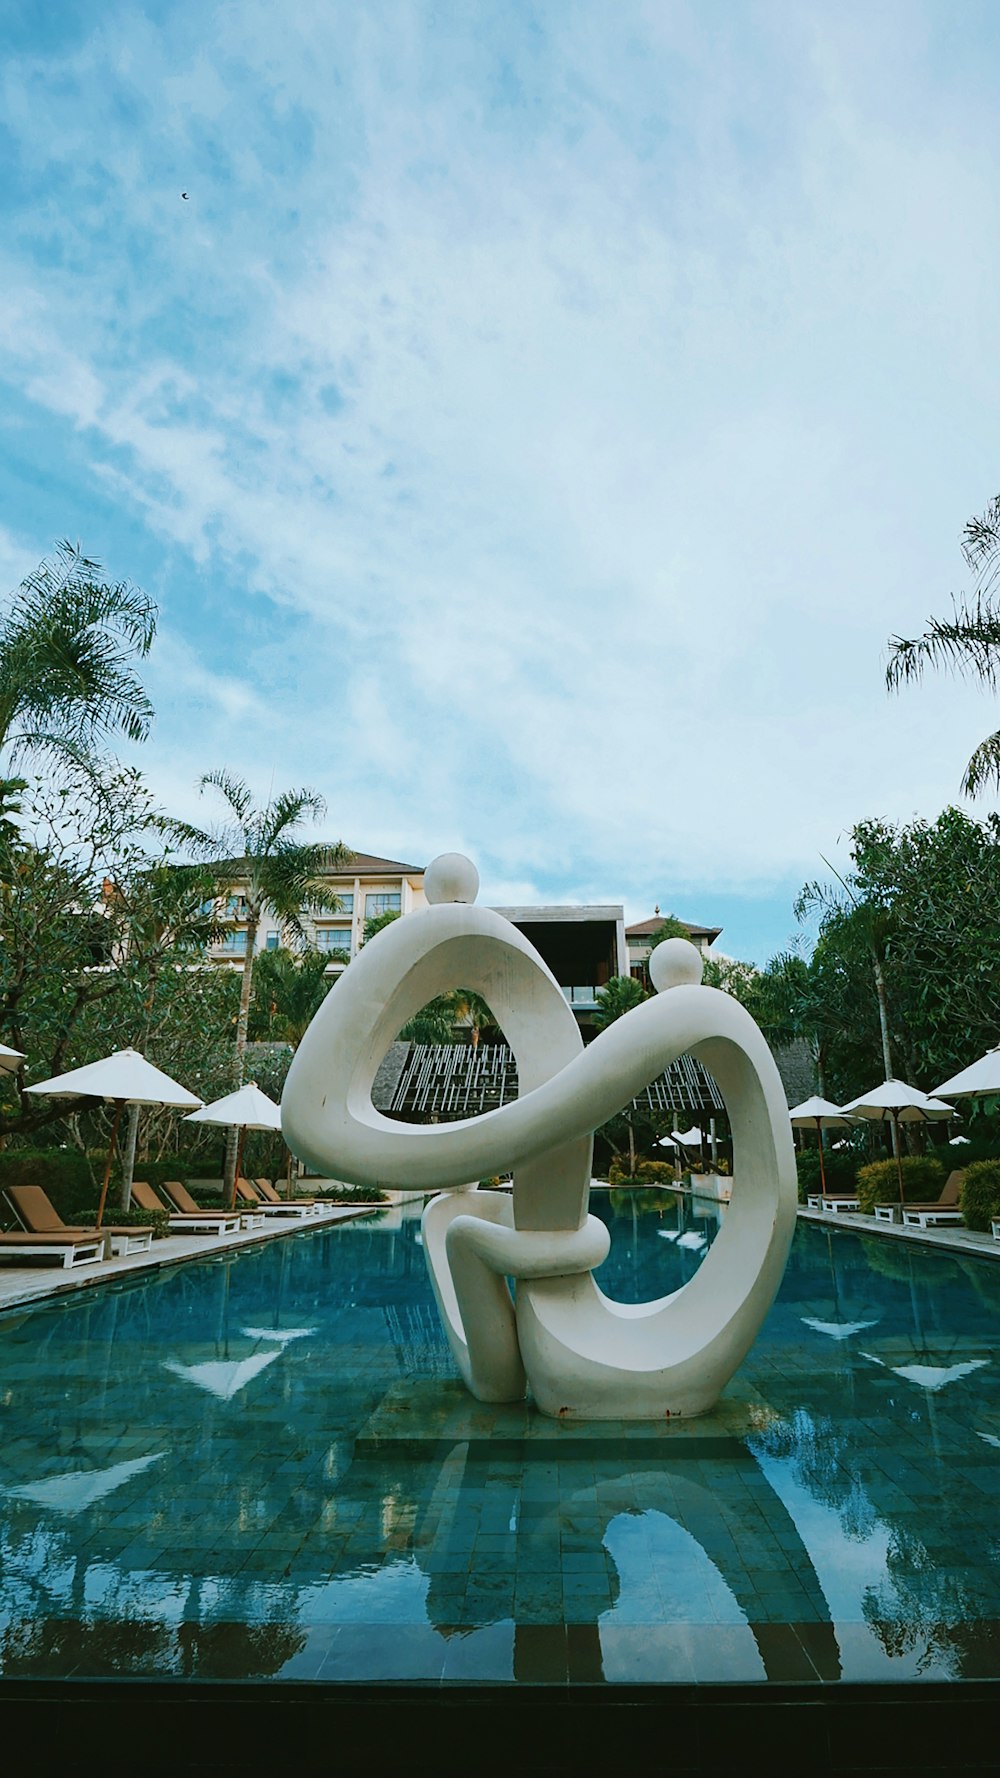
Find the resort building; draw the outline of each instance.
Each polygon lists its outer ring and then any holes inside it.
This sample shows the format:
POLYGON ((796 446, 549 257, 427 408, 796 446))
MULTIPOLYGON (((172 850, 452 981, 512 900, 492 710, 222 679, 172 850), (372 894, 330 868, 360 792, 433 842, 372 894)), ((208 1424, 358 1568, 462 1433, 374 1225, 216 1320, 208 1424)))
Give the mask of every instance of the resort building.
MULTIPOLYGON (((629 973, 637 979, 645 981, 647 977, 648 961, 652 948, 652 939, 661 929, 666 918, 657 906, 651 918, 628 926, 625 930, 628 958, 628 968, 621 973, 629 973)), ((723 928, 700 925, 681 920, 677 923, 685 929, 687 938, 704 954, 720 935, 723 928)))
MULTIPOLYGON (((347 865, 323 874, 329 885, 329 902, 319 911, 303 912, 302 919, 311 945, 331 953, 329 974, 338 974, 361 947, 366 921, 387 912, 405 913, 425 904, 423 889, 424 868, 358 851, 347 865)), ((220 911, 226 926, 225 936, 213 947, 210 955, 221 963, 241 965, 246 953, 246 877, 241 878, 237 860, 220 911)), ((266 913, 257 937, 257 951, 277 949, 290 941, 277 917, 266 913)))

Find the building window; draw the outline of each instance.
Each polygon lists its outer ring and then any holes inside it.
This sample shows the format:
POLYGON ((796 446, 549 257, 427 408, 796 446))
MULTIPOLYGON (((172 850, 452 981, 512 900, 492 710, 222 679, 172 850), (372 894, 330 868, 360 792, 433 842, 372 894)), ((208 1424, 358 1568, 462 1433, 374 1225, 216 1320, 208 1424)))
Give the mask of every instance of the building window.
POLYGON ((369 919, 390 911, 401 912, 401 892, 393 893, 371 893, 366 895, 365 906, 365 917, 369 919))
POLYGON ((323 905, 316 910, 317 917, 332 916, 338 917, 342 914, 353 914, 354 902, 353 892, 341 894, 339 890, 333 898, 339 904, 335 907, 323 905))
POLYGON ((315 947, 321 950, 339 950, 350 951, 351 945, 351 932, 349 928, 317 928, 314 937, 315 947))
POLYGON ((227 916, 235 918, 246 918, 247 904, 245 895, 233 893, 228 895, 226 899, 225 910, 227 916))
POLYGON ((226 955, 236 955, 243 956, 246 952, 247 934, 245 930, 234 930, 226 934, 220 946, 220 953, 226 955))
POLYGON ((280 934, 276 931, 268 931, 266 935, 265 946, 266 950, 273 951, 279 949, 280 939, 280 934))

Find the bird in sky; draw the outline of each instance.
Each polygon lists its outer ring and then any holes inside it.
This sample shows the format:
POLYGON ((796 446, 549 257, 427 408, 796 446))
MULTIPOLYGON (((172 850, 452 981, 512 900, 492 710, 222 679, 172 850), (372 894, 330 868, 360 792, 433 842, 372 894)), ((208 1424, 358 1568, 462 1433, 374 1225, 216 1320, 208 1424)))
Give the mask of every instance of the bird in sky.
POLYGON ((187 200, 189 196, 188 191, 184 191, 180 194, 182 199, 187 200))

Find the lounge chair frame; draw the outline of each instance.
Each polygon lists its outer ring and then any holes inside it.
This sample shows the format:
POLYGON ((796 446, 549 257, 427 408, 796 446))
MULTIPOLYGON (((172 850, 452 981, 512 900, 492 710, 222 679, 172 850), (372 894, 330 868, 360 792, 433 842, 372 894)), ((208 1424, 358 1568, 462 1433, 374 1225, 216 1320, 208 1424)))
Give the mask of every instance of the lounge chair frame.
POLYGON ((161 1201, 151 1186, 144 1182, 133 1182, 133 1197, 138 1190, 142 1193, 149 1193, 150 1200, 140 1206, 148 1211, 157 1208, 168 1212, 169 1220, 168 1227, 174 1234, 226 1234, 239 1232, 242 1225, 239 1212, 186 1212, 175 1209, 161 1201))
POLYGON ((41 1186, 9 1186, 3 1195, 26 1234, 41 1238, 52 1236, 59 1238, 82 1237, 100 1241, 102 1256, 124 1256, 150 1250, 154 1232, 152 1227, 133 1227, 110 1224, 97 1229, 65 1224, 41 1186), (25 1194, 35 1194, 34 1203, 38 1215, 32 1218, 32 1199, 25 1194), (41 1221, 48 1222, 48 1227, 36 1226, 41 1221))
POLYGON ((20 1258, 57 1258, 62 1269, 72 1269, 83 1265, 103 1262, 106 1256, 106 1243, 99 1233, 94 1237, 37 1236, 26 1232, 0 1234, 0 1260, 9 1259, 15 1262, 20 1258))
POLYGON ((230 1233, 239 1232, 240 1228, 250 1229, 264 1226, 265 1219, 262 1214, 244 1210, 233 1210, 205 1211, 195 1204, 181 1181, 164 1182, 161 1188, 173 1204, 176 1214, 200 1221, 203 1229, 196 1231, 190 1220, 185 1226, 192 1232, 202 1232, 208 1230, 219 1233, 230 1233), (179 1191, 187 1200, 191 1208, 186 1208, 176 1195, 179 1191))

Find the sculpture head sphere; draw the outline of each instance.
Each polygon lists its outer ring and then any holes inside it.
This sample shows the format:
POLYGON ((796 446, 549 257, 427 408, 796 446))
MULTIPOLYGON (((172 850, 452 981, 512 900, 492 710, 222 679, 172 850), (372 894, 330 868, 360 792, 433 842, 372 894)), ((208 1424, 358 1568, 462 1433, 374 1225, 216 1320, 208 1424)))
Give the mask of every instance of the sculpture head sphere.
POLYGON ((701 983, 703 971, 703 959, 698 949, 688 941, 678 937, 673 937, 654 947, 650 955, 647 966, 651 982, 658 993, 679 985, 697 985, 701 983))
POLYGON ((424 878, 424 893, 429 904, 451 903, 475 903, 479 888, 479 873, 472 861, 460 853, 445 853, 435 858, 427 868, 424 878))

